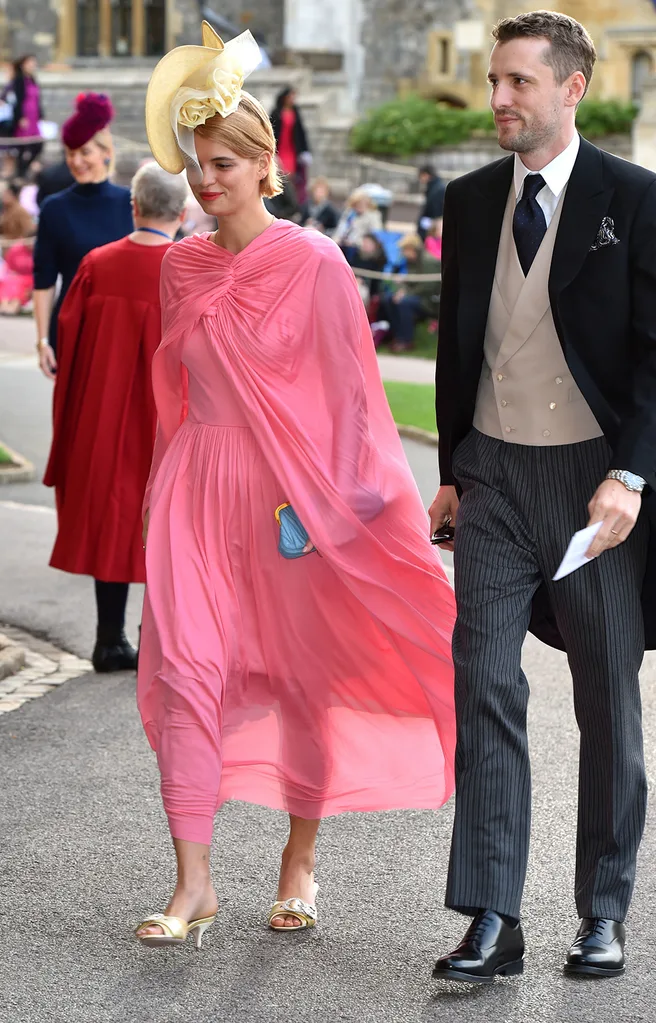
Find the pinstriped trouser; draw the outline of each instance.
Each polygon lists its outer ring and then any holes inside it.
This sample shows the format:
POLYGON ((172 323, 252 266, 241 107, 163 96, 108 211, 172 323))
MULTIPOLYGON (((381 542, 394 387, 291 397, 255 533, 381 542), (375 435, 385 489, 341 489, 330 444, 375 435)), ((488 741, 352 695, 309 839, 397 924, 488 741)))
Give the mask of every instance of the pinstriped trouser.
POLYGON ((455 451, 454 472, 464 490, 457 521, 455 553, 455 583, 458 612, 454 641, 458 741, 456 755, 456 811, 445 905, 471 915, 483 907, 518 918, 527 863, 530 825, 530 773, 526 729, 528 685, 520 666, 521 648, 528 629, 532 597, 541 581, 546 581, 572 672, 575 710, 581 738, 578 796, 578 829, 575 892, 579 916, 625 919, 635 878, 635 861, 644 825, 646 794, 638 674, 644 651, 644 629, 640 598, 649 529, 643 513, 628 541, 558 583, 550 582, 573 533, 588 523, 587 504, 607 471, 610 451, 604 438, 565 446, 535 447, 504 443, 473 430, 455 451))

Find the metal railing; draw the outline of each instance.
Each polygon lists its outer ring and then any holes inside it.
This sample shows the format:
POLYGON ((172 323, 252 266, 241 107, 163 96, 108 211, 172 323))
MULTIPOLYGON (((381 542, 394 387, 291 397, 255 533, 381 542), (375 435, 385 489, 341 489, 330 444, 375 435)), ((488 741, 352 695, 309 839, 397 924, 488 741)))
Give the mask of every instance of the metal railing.
POLYGON ((396 273, 352 267, 353 273, 358 277, 366 279, 385 281, 397 283, 441 282, 442 278, 441 273, 427 274, 396 273))

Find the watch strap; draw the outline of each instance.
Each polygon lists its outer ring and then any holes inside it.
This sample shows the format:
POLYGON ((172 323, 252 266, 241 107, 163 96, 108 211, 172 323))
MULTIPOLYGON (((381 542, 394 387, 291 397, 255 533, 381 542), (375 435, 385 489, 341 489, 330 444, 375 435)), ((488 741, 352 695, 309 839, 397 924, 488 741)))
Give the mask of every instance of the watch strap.
POLYGON ((606 473, 606 479, 615 480, 623 484, 629 491, 641 493, 644 489, 646 485, 646 480, 640 476, 627 470, 611 469, 606 473))

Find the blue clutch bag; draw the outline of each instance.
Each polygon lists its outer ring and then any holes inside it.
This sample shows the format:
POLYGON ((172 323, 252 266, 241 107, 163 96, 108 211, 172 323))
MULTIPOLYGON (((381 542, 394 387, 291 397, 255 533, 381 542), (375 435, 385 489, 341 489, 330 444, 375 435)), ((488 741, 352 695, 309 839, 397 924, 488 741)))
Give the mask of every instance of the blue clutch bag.
POLYGON ((303 550, 309 540, 309 536, 292 507, 288 502, 275 509, 275 517, 280 527, 280 532, 278 548, 280 555, 288 559, 296 559, 312 552, 303 550))

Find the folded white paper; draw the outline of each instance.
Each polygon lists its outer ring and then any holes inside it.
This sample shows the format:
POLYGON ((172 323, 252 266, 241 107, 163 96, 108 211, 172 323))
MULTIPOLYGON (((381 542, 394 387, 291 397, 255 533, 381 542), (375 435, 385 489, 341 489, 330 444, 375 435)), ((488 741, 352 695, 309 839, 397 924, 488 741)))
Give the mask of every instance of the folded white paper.
POLYGON ((586 552, 602 526, 601 520, 575 533, 571 540, 561 564, 553 578, 554 582, 559 580, 575 571, 593 559, 586 557, 586 552))

